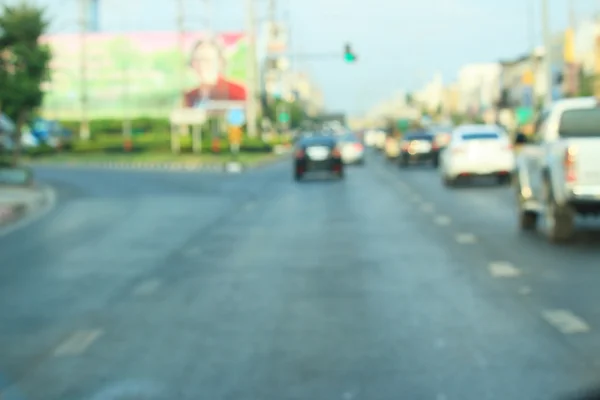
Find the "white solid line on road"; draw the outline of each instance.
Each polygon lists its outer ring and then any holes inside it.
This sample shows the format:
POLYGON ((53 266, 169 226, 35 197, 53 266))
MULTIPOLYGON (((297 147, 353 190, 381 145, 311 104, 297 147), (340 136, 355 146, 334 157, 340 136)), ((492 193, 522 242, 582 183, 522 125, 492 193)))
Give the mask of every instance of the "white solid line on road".
POLYGON ((472 244, 476 242, 477 240, 474 234, 470 233, 460 233, 455 236, 456 241, 460 244, 472 244))
POLYGON ((421 209, 423 212, 430 213, 434 211, 434 205, 431 203, 424 203, 421 207, 421 209))
POLYGON ((79 355, 86 351, 104 332, 98 329, 93 330, 82 330, 74 333, 57 347, 54 352, 54 356, 74 356, 79 355))
POLYGON ((499 261, 495 262, 491 262, 488 267, 490 273, 493 277, 498 278, 512 278, 517 277, 521 275, 521 271, 510 263, 508 262, 499 261))
POLYGON ((451 219, 447 216, 443 215, 437 215, 434 220, 436 224, 442 226, 446 226, 450 224, 451 223, 451 219))
POLYGON ((523 286, 518 289, 519 294, 520 294, 525 296, 531 294, 532 290, 531 287, 527 286, 523 286))
POLYGON ((146 296, 150 295, 156 291, 161 285, 160 280, 156 279, 152 279, 141 282, 133 291, 134 296, 146 296))
POLYGON ((585 321, 568 310, 558 309, 553 310, 546 310, 542 312, 542 316, 547 322, 553 326, 563 334, 570 334, 585 333, 590 331, 590 328, 585 321))

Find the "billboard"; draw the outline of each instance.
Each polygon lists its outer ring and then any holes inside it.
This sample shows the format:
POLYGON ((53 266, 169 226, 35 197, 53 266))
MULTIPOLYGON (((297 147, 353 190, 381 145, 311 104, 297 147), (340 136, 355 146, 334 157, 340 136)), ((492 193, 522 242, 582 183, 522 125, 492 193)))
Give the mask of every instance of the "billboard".
POLYGON ((85 52, 81 51, 81 36, 77 34, 65 34, 46 36, 41 40, 50 46, 53 56, 50 67, 51 79, 47 87, 42 111, 57 118, 79 118, 82 89, 82 53, 85 57, 84 71, 87 78, 85 84, 88 102, 88 113, 90 117, 118 118, 124 115, 135 116, 168 116, 172 109, 180 107, 208 108, 216 103, 231 103, 243 106, 246 96, 246 84, 247 42, 243 33, 227 33, 209 37, 200 32, 190 32, 180 35, 176 32, 139 32, 123 34, 101 33, 89 33, 85 41, 85 52))

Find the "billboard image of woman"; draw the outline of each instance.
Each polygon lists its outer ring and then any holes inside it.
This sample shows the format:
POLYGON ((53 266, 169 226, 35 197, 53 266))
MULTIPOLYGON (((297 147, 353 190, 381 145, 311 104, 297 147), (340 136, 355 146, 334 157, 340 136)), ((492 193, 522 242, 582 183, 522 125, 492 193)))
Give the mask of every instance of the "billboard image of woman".
POLYGON ((226 59, 223 46, 215 39, 201 39, 196 42, 191 51, 190 63, 198 82, 184 94, 184 103, 186 107, 197 107, 206 102, 211 101, 244 101, 246 98, 246 89, 241 85, 229 80, 225 76, 226 66, 226 59))

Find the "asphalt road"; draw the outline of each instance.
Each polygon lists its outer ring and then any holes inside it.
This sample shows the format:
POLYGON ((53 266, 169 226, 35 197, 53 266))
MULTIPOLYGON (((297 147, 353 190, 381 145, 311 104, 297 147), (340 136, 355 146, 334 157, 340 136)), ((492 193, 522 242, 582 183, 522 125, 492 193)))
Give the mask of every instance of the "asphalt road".
POLYGON ((257 399, 364 400, 431 399, 435 400, 548 399, 600 382, 599 236, 586 233, 572 246, 551 247, 539 234, 524 235, 517 232, 510 189, 482 185, 448 191, 431 168, 416 168, 403 171, 373 155, 364 167, 349 168, 346 181, 293 182, 289 162, 238 175, 60 169, 41 169, 38 175, 57 189, 58 204, 55 210, 30 226, 0 238, 0 399, 5 400, 104 400, 257 399))

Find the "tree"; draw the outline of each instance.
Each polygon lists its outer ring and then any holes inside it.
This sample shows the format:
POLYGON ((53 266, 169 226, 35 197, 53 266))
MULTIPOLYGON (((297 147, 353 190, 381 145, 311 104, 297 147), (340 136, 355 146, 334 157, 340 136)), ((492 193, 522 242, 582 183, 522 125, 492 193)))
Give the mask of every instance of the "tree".
POLYGON ((41 105, 43 98, 42 83, 48 78, 49 62, 51 57, 50 50, 47 46, 40 43, 40 38, 45 32, 48 26, 48 22, 45 17, 45 10, 33 4, 23 1, 16 5, 4 5, 0 15, 0 104, 2 111, 16 122, 16 131, 14 161, 18 160, 20 153, 21 138, 20 140, 21 129, 34 110, 41 105))

